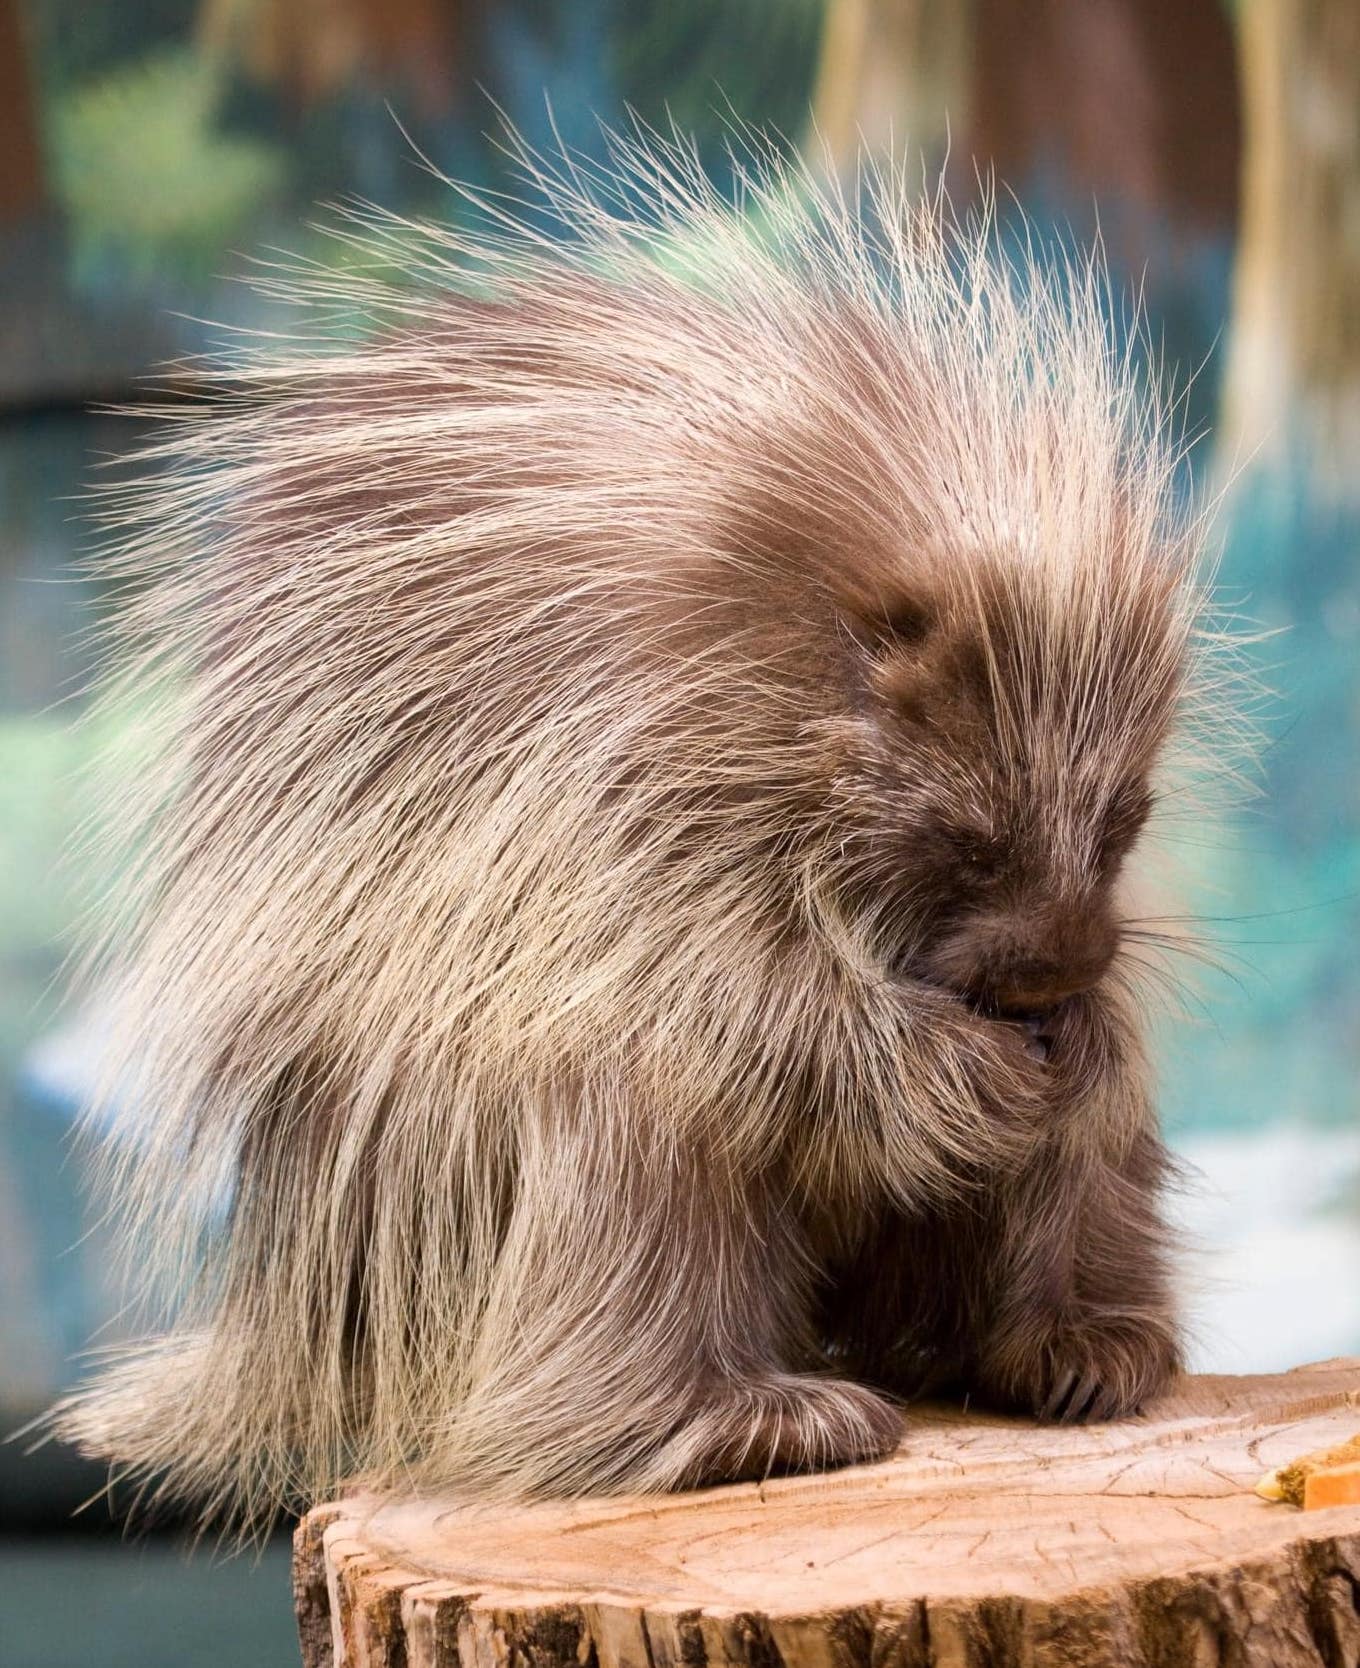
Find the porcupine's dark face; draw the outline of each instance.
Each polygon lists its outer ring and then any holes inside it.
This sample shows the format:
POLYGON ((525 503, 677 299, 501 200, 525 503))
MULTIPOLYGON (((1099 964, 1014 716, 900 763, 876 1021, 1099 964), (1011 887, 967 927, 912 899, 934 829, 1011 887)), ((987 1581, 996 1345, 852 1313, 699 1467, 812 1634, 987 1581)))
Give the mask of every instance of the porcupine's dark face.
POLYGON ((1084 996, 1106 977, 1120 944, 1116 879, 1152 808, 1151 768, 1171 717, 1179 672, 1155 587, 1134 607, 1100 623, 1097 636, 1068 633, 1050 610, 1028 604, 1012 585, 961 606, 900 597, 859 615, 852 623, 870 745, 860 764, 865 828, 855 892, 894 975, 948 990, 980 1015, 1023 1027, 1028 1052, 1044 1059, 1084 996))

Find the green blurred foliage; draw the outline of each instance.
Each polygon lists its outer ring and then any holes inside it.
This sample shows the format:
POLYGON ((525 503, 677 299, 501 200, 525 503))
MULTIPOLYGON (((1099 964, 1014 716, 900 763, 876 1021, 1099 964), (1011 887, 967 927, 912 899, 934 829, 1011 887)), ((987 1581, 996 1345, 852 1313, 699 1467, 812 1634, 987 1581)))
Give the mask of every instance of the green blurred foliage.
POLYGON ((286 165, 281 148, 261 138, 223 132, 215 122, 223 91, 218 70, 187 48, 161 48, 56 97, 52 118, 58 191, 68 219, 77 279, 101 272, 107 261, 135 279, 148 280, 166 271, 201 282, 220 270, 227 242, 242 233, 282 184, 286 165))
POLYGON ((0 949, 0 1073, 15 1066, 21 1049, 55 1016, 62 1000, 61 973, 64 959, 91 938, 95 922, 92 902, 105 893, 113 876, 112 855, 77 837, 90 832, 109 761, 117 760, 119 770, 137 769, 142 729, 135 714, 127 708, 75 719, 66 711, 0 716, 0 919, 5 923, 0 949))

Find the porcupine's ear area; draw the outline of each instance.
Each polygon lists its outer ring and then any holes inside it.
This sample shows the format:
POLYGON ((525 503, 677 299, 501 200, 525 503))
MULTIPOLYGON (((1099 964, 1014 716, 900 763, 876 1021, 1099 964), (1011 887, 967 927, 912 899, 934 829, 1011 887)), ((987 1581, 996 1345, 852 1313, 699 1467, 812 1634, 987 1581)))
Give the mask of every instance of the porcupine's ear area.
POLYGON ((896 602, 885 613, 862 626, 860 639, 869 656, 868 684, 884 710, 898 722, 914 728, 952 734, 962 742, 964 732, 987 731, 991 704, 991 681, 984 647, 976 631, 952 618, 938 604, 915 598, 896 602))

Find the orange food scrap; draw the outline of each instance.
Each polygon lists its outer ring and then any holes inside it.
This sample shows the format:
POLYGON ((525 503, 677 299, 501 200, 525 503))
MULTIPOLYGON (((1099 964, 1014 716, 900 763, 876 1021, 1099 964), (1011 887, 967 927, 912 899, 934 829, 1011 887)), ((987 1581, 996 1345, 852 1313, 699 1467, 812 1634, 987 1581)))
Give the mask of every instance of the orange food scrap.
POLYGON ((1340 1505, 1360 1504, 1360 1434, 1331 1449, 1307 1454, 1264 1477, 1256 1487, 1256 1492, 1267 1501, 1281 1501, 1308 1509, 1340 1505))
POLYGON ((1346 1505, 1360 1505, 1360 1462, 1313 1471, 1304 1480, 1303 1505, 1305 1510, 1346 1505))

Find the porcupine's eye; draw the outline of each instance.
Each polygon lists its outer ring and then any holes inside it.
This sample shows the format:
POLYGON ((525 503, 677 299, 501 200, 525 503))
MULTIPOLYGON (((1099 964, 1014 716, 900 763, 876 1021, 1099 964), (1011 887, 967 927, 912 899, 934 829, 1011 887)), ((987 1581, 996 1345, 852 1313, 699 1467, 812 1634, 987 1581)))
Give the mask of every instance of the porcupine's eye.
POLYGON ((979 883, 993 879, 1003 867, 1008 853, 1008 844, 1004 836, 991 827, 978 822, 968 822, 949 826, 943 832, 955 868, 964 880, 979 883))
POLYGON ((928 606, 917 599, 898 596, 879 600, 856 609, 851 621, 851 629, 857 640, 872 652, 879 653, 894 648, 910 648, 920 645, 929 634, 934 624, 934 618, 928 606))
POLYGON ((899 598, 884 609, 882 623, 888 637, 895 643, 902 646, 911 646, 922 642, 929 633, 934 622, 930 610, 924 603, 908 598, 899 598))

